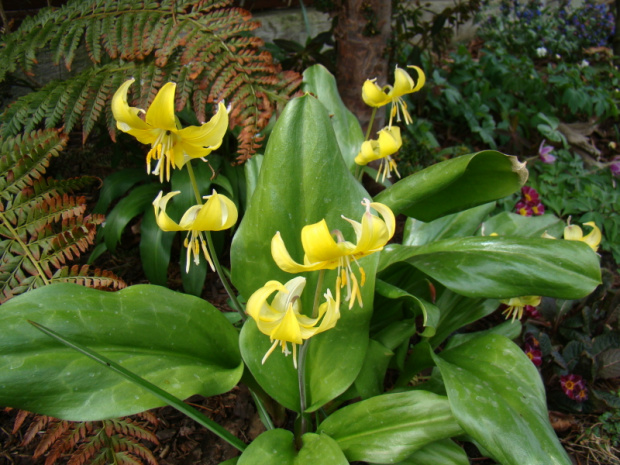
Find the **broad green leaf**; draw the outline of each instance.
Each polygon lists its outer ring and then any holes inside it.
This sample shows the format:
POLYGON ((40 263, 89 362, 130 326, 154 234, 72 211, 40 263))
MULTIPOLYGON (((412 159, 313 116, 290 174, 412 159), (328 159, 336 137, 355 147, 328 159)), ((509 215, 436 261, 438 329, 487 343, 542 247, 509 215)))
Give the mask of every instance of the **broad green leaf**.
POLYGON ((127 193, 133 186, 142 182, 149 181, 150 178, 143 168, 127 168, 111 174, 104 179, 102 188, 99 194, 99 198, 94 208, 93 213, 98 213, 105 214, 113 201, 127 193))
POLYGON ((393 463, 407 458, 414 452, 436 441, 458 435, 463 432, 454 419, 446 397, 423 391, 409 391, 378 396, 345 407, 335 412, 319 425, 317 431, 325 433, 337 441, 349 461, 367 461, 375 463, 393 463))
POLYGON ((381 280, 377 280, 376 289, 377 293, 389 299, 402 299, 406 301, 408 305, 414 309, 414 313, 423 315, 423 324, 425 329, 422 335, 426 337, 432 337, 435 333, 440 317, 440 310, 434 305, 407 292, 395 286, 381 280))
POLYGON ((516 192, 525 183, 528 174, 524 163, 520 163, 515 156, 508 156, 495 151, 485 151, 458 157, 438 163, 399 181, 376 196, 374 200, 387 205, 397 214, 401 213, 422 221, 428 222, 440 217, 499 199, 516 192))
POLYGON ((252 442, 239 458, 237 464, 242 465, 314 465, 318 464, 345 465, 349 463, 336 442, 331 438, 324 434, 305 433, 302 437, 302 447, 298 452, 295 447, 293 432, 281 429, 273 429, 262 434, 252 442))
POLYGON ((379 395, 384 392, 384 381, 389 362, 394 353, 379 342, 369 338, 369 342, 363 366, 354 383, 348 391, 339 398, 340 401, 344 398, 349 399, 359 397, 366 399, 379 395))
POLYGON ((341 153, 349 170, 353 171, 356 166, 354 160, 360 150, 365 139, 358 119, 344 104, 340 96, 334 76, 323 66, 317 64, 305 70, 303 74, 303 89, 315 95, 322 104, 327 108, 336 136, 341 153))
POLYGON ((381 252, 380 269, 384 269, 391 264, 400 261, 406 261, 455 292, 471 297, 504 298, 528 295, 538 295, 568 299, 582 298, 592 292, 601 281, 600 267, 597 255, 583 242, 548 239, 486 236, 448 239, 417 247, 390 245, 381 252))
POLYGON ((541 464, 558 465, 569 465, 571 461, 558 440, 548 418, 544 388, 537 369, 519 347, 508 339, 497 335, 487 335, 465 343, 434 357, 445 383, 451 408, 456 419, 465 432, 479 443, 499 462, 505 465, 541 464))
POLYGON ((485 235, 490 235, 494 233, 500 236, 540 237, 546 232, 555 237, 562 237, 564 227, 565 223, 554 215, 548 214, 537 216, 527 217, 514 213, 508 212, 504 212, 490 218, 483 223, 482 229, 485 235))
POLYGON ((445 439, 431 443, 419 450, 403 461, 396 465, 469 465, 470 463, 465 451, 456 443, 449 439, 445 439))
POLYGON ((252 196, 256 188, 261 167, 263 162, 264 156, 261 154, 255 154, 244 164, 246 184, 246 193, 247 197, 245 200, 246 207, 249 204, 252 196))
POLYGON ((480 227, 483 221, 495 207, 495 203, 493 202, 469 209, 464 211, 439 218, 427 223, 411 218, 406 219, 402 245, 418 246, 416 245, 424 245, 434 241, 455 237, 472 236, 480 227))
POLYGON ((111 359, 177 397, 184 398, 194 394, 209 396, 228 391, 237 384, 243 370, 238 347, 238 334, 220 312, 207 302, 154 285, 137 285, 112 294, 72 284, 56 284, 28 292, 5 303, 0 313, 0 404, 65 419, 82 421, 125 416, 163 405, 162 401, 83 355, 58 343, 28 324, 27 320, 32 320, 111 359))
MULTIPOLYGON (((288 103, 274 128, 269 140, 257 183, 246 213, 235 235, 231 249, 231 267, 233 283, 246 299, 268 281, 274 279, 283 283, 295 277, 278 269, 271 255, 271 239, 279 230, 292 257, 299 262, 304 262, 300 236, 302 228, 325 218, 330 230, 339 229, 349 241, 354 241, 355 234, 350 224, 342 219, 341 215, 359 221, 364 211, 361 200, 370 197, 348 171, 340 152, 328 113, 319 101, 307 94, 288 103)), ((362 366, 368 338, 368 325, 372 309, 373 288, 377 259, 375 254, 360 261, 369 279, 362 289, 364 307, 347 310, 344 305, 336 327, 311 339, 307 359, 306 391, 308 395, 308 410, 315 410, 345 391, 354 380, 362 366)), ((275 351, 263 366, 260 362, 269 345, 269 337, 257 331, 254 324, 243 330, 240 342, 243 357, 255 378, 274 399, 292 409, 299 411, 297 373, 290 358, 286 359, 279 350, 275 351)), ((311 312, 319 272, 305 273, 308 280, 301 302, 304 312, 311 312)), ((325 275, 323 290, 330 288, 335 296, 336 271, 328 271, 325 275)))
POLYGON ((119 201, 106 218, 105 226, 102 230, 107 248, 112 252, 116 251, 116 246, 120 242, 123 231, 130 221, 143 212, 148 208, 152 208, 152 203, 162 187, 158 184, 147 184, 136 187, 128 195, 119 201))
POLYGON ((153 208, 147 208, 143 217, 141 225, 140 250, 140 255, 144 272, 151 283, 163 286, 167 284, 168 267, 170 262, 171 247, 176 233, 163 231, 159 227, 156 222, 153 208))

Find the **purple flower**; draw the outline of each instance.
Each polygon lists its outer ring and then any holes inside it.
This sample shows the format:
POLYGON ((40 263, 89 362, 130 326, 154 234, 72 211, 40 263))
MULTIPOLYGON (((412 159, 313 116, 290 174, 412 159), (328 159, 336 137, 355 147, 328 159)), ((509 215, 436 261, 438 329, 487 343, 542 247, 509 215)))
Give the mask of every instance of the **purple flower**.
POLYGON ((570 398, 579 402, 583 402, 588 399, 588 394, 587 387, 585 381, 581 376, 573 374, 568 374, 560 377, 560 382, 562 389, 566 395, 570 398))
POLYGON ((552 152, 554 148, 552 146, 544 145, 546 141, 547 140, 543 140, 540 145, 539 148, 539 156, 542 162, 547 164, 551 164, 555 162, 556 158, 555 156, 551 155, 551 151, 552 152))
POLYGON ((610 164, 609 166, 610 170, 614 176, 620 176, 620 156, 616 156, 610 164))

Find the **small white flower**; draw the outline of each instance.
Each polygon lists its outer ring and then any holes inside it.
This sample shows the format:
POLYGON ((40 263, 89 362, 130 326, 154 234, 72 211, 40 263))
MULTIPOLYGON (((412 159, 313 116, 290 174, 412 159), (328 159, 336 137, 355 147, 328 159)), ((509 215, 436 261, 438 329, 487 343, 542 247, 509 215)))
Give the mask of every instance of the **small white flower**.
POLYGON ((536 49, 536 53, 538 57, 545 57, 548 53, 547 49, 544 47, 540 47, 536 49))
POLYGON ((582 68, 589 66, 591 64, 586 60, 585 59, 578 65, 581 69, 582 68))

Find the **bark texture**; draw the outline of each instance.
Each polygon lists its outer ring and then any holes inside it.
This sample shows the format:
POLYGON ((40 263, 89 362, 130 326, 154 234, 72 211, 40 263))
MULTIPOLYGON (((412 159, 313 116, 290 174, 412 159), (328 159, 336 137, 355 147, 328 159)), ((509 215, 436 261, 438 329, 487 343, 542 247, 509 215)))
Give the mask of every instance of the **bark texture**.
MULTIPOLYGON (((337 53, 337 80, 340 93, 345 104, 360 120, 362 127, 365 131, 371 115, 372 109, 365 104, 360 96, 363 83, 367 79, 377 78, 379 86, 385 85, 388 80, 388 62, 385 52, 390 36, 391 28, 391 17, 392 9, 390 0, 340 0, 337 25, 334 32, 336 41, 337 53)), ((385 125, 384 111, 378 110, 374 125, 374 132, 385 125)))

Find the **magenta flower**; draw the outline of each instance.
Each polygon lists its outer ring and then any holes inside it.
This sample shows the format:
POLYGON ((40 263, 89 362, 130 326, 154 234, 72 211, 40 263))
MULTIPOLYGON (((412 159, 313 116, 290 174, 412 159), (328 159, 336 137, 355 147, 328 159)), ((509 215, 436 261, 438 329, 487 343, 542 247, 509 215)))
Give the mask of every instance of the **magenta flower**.
POLYGON ((614 176, 620 176, 620 156, 618 156, 613 159, 613 161, 609 164, 610 170, 614 176))
POLYGON ((526 317, 534 319, 540 319, 541 315, 536 306, 530 305, 526 305, 524 308, 524 312, 526 316, 526 317))
POLYGON ((525 202, 521 201, 516 204, 515 209, 517 213, 523 216, 530 217, 528 216, 533 216, 533 212, 531 207, 525 202))
POLYGON ((545 208, 543 204, 539 202, 538 204, 534 205, 531 206, 532 214, 536 216, 543 215, 545 211, 545 208))
POLYGON ((523 186, 521 190, 522 196, 522 200, 528 205, 532 205, 540 203, 539 195, 537 191, 533 188, 528 186, 523 186))
MULTIPOLYGON (((536 366, 542 366, 542 354, 539 342, 534 336, 530 334, 526 334, 525 339, 525 344, 524 351, 528 357, 532 362, 536 366)), ((526 306, 527 308, 532 306, 526 306)))
POLYGON ((583 378, 580 375, 571 374, 567 375, 560 376, 560 382, 562 389, 567 396, 572 399, 578 402, 582 402, 588 399, 588 393, 586 384, 583 378))
POLYGON ((546 141, 547 140, 543 140, 540 145, 538 153, 541 161, 547 164, 551 164, 555 162, 556 158, 555 156, 551 154, 554 148, 552 146, 544 145, 546 141))

